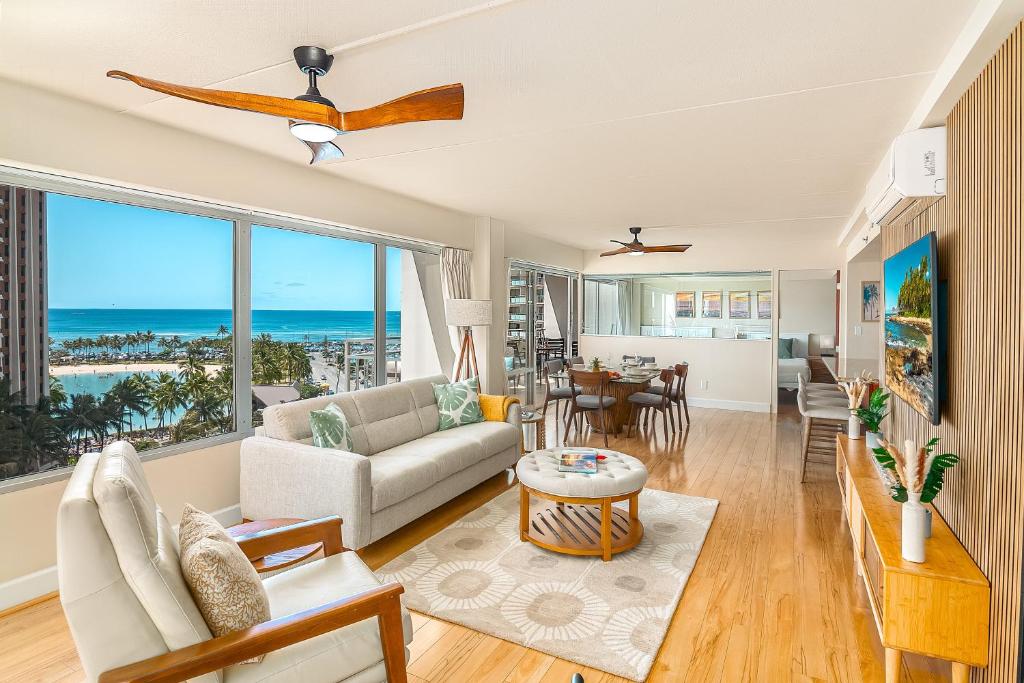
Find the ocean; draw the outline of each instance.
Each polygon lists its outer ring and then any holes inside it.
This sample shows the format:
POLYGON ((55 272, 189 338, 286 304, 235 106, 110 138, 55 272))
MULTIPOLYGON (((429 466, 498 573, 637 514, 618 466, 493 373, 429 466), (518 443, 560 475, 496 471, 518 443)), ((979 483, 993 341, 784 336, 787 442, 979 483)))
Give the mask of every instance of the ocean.
MULTIPOLYGON (((49 309, 49 335, 54 341, 55 348, 62 341, 81 337, 95 338, 102 334, 121 335, 151 330, 157 336, 177 336, 186 341, 202 336, 215 337, 221 324, 231 330, 233 313, 229 310, 147 309, 49 309)), ((373 311, 277 310, 252 310, 252 337, 266 333, 276 340, 294 342, 320 342, 326 337, 331 340, 373 336, 373 311)), ((387 336, 399 336, 401 329, 401 311, 386 311, 387 336)))

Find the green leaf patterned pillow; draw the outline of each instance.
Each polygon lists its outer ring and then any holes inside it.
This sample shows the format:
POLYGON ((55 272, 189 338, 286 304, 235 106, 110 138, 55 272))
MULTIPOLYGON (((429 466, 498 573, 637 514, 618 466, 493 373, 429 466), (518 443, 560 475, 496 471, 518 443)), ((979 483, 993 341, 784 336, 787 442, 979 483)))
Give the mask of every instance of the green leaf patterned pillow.
POLYGON ((433 389, 439 412, 439 431, 484 421, 479 398, 479 378, 473 377, 464 381, 446 384, 433 384, 433 389))
POLYGON ((323 410, 311 411, 309 418, 313 439, 313 445, 317 447, 338 449, 351 452, 353 448, 353 442, 351 430, 345 414, 337 404, 330 403, 323 410))

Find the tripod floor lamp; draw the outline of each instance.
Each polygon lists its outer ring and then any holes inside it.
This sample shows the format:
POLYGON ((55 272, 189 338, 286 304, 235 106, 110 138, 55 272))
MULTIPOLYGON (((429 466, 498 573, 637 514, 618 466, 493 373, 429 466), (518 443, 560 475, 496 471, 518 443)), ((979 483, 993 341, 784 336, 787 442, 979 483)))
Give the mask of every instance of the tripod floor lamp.
POLYGON ((472 331, 473 326, 481 327, 490 326, 492 322, 492 302, 488 300, 462 299, 447 299, 445 303, 446 322, 449 326, 462 328, 462 338, 453 381, 458 381, 479 375, 472 331))

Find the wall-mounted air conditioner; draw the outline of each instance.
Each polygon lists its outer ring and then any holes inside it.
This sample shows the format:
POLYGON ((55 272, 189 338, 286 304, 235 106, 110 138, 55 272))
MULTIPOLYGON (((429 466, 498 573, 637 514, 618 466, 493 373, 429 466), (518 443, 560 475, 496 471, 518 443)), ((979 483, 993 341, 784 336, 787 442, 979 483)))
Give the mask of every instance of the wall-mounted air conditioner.
POLYGON ((907 132, 897 137, 892 145, 887 185, 877 198, 867 206, 866 213, 872 223, 883 226, 906 224, 946 194, 946 127, 937 127, 907 132))

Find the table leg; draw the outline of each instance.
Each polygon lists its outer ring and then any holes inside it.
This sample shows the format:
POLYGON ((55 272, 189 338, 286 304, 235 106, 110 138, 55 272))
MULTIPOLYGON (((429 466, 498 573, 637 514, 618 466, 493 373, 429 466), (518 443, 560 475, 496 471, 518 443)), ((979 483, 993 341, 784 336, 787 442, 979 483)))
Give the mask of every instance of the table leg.
POLYGON ((526 487, 520 484, 520 537, 521 541, 526 541, 529 522, 530 502, 530 497, 526 487))
POLYGON ((969 683, 971 667, 965 664, 957 662, 952 662, 952 679, 953 683, 969 683))
POLYGON ((638 519, 638 494, 634 494, 629 500, 629 513, 631 521, 638 519))
POLYGON ((901 668, 901 652, 895 649, 885 648, 885 683, 898 683, 900 678, 901 668))
POLYGON ((611 549, 612 506, 609 498, 604 498, 601 502, 601 536, 602 558, 605 562, 610 561, 612 556, 611 549))

